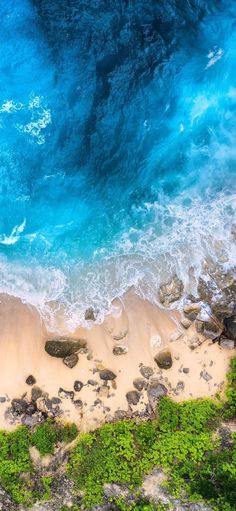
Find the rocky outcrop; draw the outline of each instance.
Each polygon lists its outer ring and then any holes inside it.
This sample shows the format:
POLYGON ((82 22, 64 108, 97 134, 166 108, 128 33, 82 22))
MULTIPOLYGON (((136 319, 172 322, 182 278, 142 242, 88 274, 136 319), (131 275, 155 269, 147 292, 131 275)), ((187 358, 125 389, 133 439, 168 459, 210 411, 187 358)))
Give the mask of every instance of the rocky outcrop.
POLYGON ((160 301, 163 305, 167 307, 172 303, 180 299, 182 295, 183 291, 184 288, 183 283, 177 276, 178 275, 174 275, 172 279, 166 283, 161 285, 160 287, 159 294, 160 301))
POLYGON ((78 352, 81 348, 85 348, 87 343, 86 340, 82 339, 76 339, 65 337, 59 337, 61 338, 56 338, 49 340, 46 341, 45 347, 45 351, 51 356, 59 358, 64 358, 78 352))

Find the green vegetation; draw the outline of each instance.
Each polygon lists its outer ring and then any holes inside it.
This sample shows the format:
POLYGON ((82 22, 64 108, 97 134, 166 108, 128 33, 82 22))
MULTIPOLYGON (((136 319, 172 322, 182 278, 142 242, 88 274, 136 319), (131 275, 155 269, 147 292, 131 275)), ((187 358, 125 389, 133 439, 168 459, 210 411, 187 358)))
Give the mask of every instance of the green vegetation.
MULTIPOLYGON (((236 358, 231 361, 231 371, 228 377, 227 399, 225 403, 208 399, 191 400, 183 403, 176 403, 166 396, 160 401, 155 419, 145 421, 125 420, 113 423, 105 424, 94 432, 81 435, 70 452, 67 467, 67 474, 74 482, 75 494, 82 498, 81 506, 77 504, 70 508, 74 511, 91 508, 102 503, 104 495, 104 484, 116 483, 129 490, 130 498, 110 498, 111 511, 168 511, 169 507, 162 504, 147 502, 138 491, 144 476, 150 473, 155 466, 164 472, 163 485, 168 493, 178 498, 186 498, 192 501, 204 500, 217 511, 236 511, 236 433, 230 433, 225 437, 224 442, 217 431, 222 422, 236 418, 236 358)), ((37 472, 31 460, 30 453, 30 446, 36 446, 42 457, 49 454, 53 455, 57 446, 62 442, 69 443, 76 439, 78 432, 74 424, 63 425, 47 419, 44 423, 36 426, 33 432, 23 426, 12 432, 0 431, 0 484, 11 496, 17 504, 28 506, 37 500, 50 500, 53 480, 50 473, 37 472)), ((68 511, 67 506, 63 506, 60 511, 68 511)))

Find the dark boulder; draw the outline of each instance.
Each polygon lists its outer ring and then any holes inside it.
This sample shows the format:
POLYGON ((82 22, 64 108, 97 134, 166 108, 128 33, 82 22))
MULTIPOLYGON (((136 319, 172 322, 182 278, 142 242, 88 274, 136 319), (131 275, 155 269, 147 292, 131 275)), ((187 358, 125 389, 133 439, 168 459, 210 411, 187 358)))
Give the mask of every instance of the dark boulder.
POLYGON ((42 396, 43 392, 41 388, 37 386, 36 386, 32 388, 31 393, 31 400, 34 401, 35 401, 42 396))
POLYGON ((81 381, 77 380, 74 382, 74 389, 77 393, 78 392, 82 389, 83 385, 83 383, 81 381))
POLYGON ((140 399, 140 393, 136 390, 132 391, 127 392, 126 397, 127 400, 129 405, 137 405, 140 399))
POLYGON ((22 399, 13 399, 11 403, 13 411, 14 412, 18 415, 25 414, 28 406, 28 402, 26 400, 22 399))
POLYGON ((94 309, 92 307, 88 307, 90 308, 86 309, 85 314, 85 320, 88 321, 95 321, 96 319, 96 315, 94 309))
POLYGON ((147 390, 147 392, 149 399, 154 400, 158 400, 167 395, 168 391, 166 387, 162 384, 160 383, 158 379, 152 379, 149 384, 147 390))
POLYGON ((63 360, 63 362, 67 367, 72 368, 78 363, 79 359, 78 355, 76 353, 72 353, 71 355, 66 356, 63 360))
POLYGON ((235 340, 226 338, 227 337, 221 337, 219 343, 221 347, 226 349, 233 350, 235 347, 235 340))
POLYGON ((140 368, 140 372, 143 377, 147 379, 148 379, 154 374, 154 370, 151 367, 147 366, 141 366, 140 368))
POLYGON ((231 339, 236 340, 236 314, 233 315, 224 319, 225 334, 231 339))
POLYGON ((164 369, 166 370, 171 368, 172 366, 172 358, 171 354, 169 350, 163 350, 156 355, 154 359, 157 364, 159 368, 164 369))
POLYGON ((117 377, 116 375, 113 371, 106 369, 99 371, 99 375, 101 379, 106 381, 113 380, 117 377))
POLYGON ((58 337, 60 338, 55 338, 51 340, 46 341, 45 347, 45 351, 51 356, 59 358, 64 358, 75 353, 79 351, 79 349, 86 347, 87 342, 83 339, 74 339, 67 337, 58 337))
POLYGON ((82 408, 83 404, 82 400, 78 399, 76 399, 75 401, 74 399, 74 404, 76 408, 82 408))
POLYGON ((33 375, 29 375, 26 379, 26 384, 30 385, 31 386, 35 384, 36 382, 36 380, 34 376, 33 375))
POLYGON ((141 391, 145 388, 147 383, 145 379, 143 378, 135 378, 137 379, 133 380, 133 384, 135 388, 139 391, 141 391))

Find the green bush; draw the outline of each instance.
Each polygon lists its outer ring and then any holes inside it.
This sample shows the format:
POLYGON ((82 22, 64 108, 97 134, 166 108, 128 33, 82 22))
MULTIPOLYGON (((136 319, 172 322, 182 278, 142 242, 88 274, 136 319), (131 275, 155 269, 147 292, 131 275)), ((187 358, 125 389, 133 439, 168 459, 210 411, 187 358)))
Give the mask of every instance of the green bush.
POLYGON ((227 400, 224 413, 224 418, 229 419, 236 418, 236 358, 232 358, 231 361, 230 367, 230 371, 227 377, 228 381, 227 389, 226 390, 226 394, 227 400))
POLYGON ((57 440, 60 442, 70 443, 72 441, 77 437, 78 433, 78 429, 76 425, 77 424, 72 423, 70 424, 68 423, 63 426, 59 426, 57 430, 57 440))
POLYGON ((51 419, 47 419, 43 424, 37 425, 33 434, 32 433, 31 442, 39 451, 42 457, 48 454, 54 454, 55 445, 57 441, 57 434, 54 425, 53 421, 51 419))

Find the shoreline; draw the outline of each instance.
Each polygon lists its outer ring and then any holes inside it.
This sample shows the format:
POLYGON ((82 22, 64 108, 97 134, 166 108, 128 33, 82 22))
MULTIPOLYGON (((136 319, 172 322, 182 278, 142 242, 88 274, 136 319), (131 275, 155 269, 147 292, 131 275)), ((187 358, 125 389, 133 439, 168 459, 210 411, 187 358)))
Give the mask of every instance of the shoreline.
MULTIPOLYGON (((34 307, 22 303, 20 299, 5 295, 0 295, 0 317, 1 321, 0 344, 0 353, 2 364, 0 375, 0 397, 6 398, 6 402, 0 402, 0 429, 12 429, 23 422, 22 415, 17 416, 8 412, 12 400, 22 398, 30 401, 33 387, 39 388, 42 392, 36 403, 42 413, 54 413, 55 407, 50 411, 44 403, 58 397, 61 401, 58 405, 58 417, 64 420, 75 422, 81 431, 93 430, 106 421, 110 421, 119 416, 136 414, 141 416, 150 413, 150 398, 147 388, 152 380, 158 382, 166 388, 169 396, 178 401, 194 398, 211 397, 224 391, 225 378, 233 352, 220 346, 196 331, 195 323, 190 321, 188 328, 182 324, 184 316, 180 311, 160 309, 129 291, 120 299, 114 301, 116 313, 107 316, 102 325, 91 324, 91 329, 78 328, 73 332, 65 331, 65 335, 75 338, 87 339, 87 349, 80 353, 78 363, 72 368, 67 367, 60 358, 52 357, 45 352, 45 341, 54 337, 52 333, 48 334, 40 315, 34 307), (128 404, 126 394, 135 391, 133 381, 138 378, 143 379, 145 384, 137 404, 128 404), (160 369, 154 359, 164 349, 171 353, 172 367, 168 369, 160 369), (113 381, 103 382, 100 377, 100 372, 103 368, 112 371, 116 377, 113 381), (153 373, 149 379, 143 377, 140 371, 142 365, 151 368, 153 373), (114 346, 123 346, 125 353, 121 355, 113 355, 114 346), (26 384, 26 378, 32 374, 37 382, 32 387, 26 384), (82 382, 83 386, 80 391, 74 391, 74 381, 82 382), (61 387, 66 393, 58 392, 61 387)), ((29 426, 33 415, 28 420, 29 426)))

